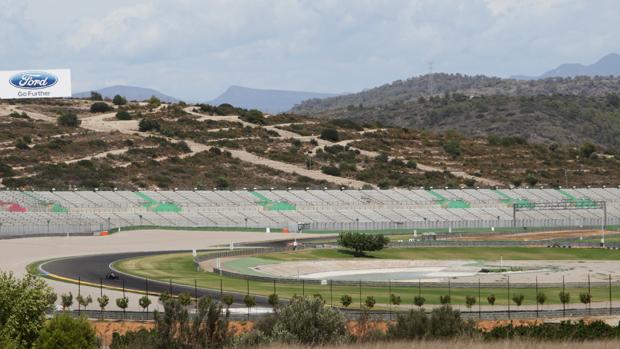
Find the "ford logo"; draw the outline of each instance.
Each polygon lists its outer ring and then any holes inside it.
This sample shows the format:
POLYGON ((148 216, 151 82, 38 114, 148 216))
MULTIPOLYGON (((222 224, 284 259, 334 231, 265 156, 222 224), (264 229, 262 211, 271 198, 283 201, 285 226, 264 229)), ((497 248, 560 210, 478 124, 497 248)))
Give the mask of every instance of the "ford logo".
POLYGON ((28 72, 21 72, 12 76, 9 81, 11 85, 17 88, 24 89, 41 89, 48 88, 55 85, 58 81, 58 77, 52 74, 46 72, 38 71, 30 71, 28 72))

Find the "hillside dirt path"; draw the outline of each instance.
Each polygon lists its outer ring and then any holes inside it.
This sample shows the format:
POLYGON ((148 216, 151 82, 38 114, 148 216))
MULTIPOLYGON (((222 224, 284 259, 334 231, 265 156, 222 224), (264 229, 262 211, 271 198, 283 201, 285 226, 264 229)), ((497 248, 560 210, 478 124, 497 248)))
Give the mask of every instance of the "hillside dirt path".
POLYGON ((8 115, 14 112, 21 113, 26 113, 32 119, 36 120, 40 120, 50 122, 56 122, 56 118, 51 116, 46 115, 36 112, 25 110, 12 105, 8 105, 0 104, 0 115, 8 115))
MULTIPOLYGON (((302 175, 320 181, 325 181, 339 185, 360 188, 365 185, 373 185, 368 183, 352 179, 328 175, 316 170, 311 170, 295 165, 277 161, 255 155, 244 150, 221 148, 230 152, 232 156, 242 161, 258 165, 266 166, 286 173, 302 175)), ((151 133, 139 132, 137 120, 123 121, 111 119, 116 113, 107 113, 85 118, 83 118, 81 127, 98 132, 111 132, 116 130, 122 133, 131 134, 138 133, 144 136, 149 136, 151 133)), ((179 157, 188 157, 204 151, 207 151, 213 147, 190 140, 183 140, 192 151, 179 157)), ((168 138, 166 139, 171 142, 181 142, 179 140, 168 138)), ((161 161, 167 159, 167 157, 162 157, 155 160, 161 161)), ((122 154, 121 148, 113 154, 122 154)), ((97 154, 104 157, 109 152, 97 154)), ((195 115, 198 113, 190 112, 195 115)), ((83 160, 78 158, 76 161, 83 160)), ((258 125, 250 124, 256 127, 258 125)))

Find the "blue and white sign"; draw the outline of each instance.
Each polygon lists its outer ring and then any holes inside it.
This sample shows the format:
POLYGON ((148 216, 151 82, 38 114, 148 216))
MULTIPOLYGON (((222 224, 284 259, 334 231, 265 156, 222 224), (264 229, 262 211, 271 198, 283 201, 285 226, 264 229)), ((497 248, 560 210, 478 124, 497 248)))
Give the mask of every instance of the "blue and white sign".
POLYGON ((72 93, 71 86, 71 73, 69 69, 54 69, 48 70, 34 69, 32 70, 10 71, 0 71, 0 99, 33 98, 48 98, 71 97, 72 93))

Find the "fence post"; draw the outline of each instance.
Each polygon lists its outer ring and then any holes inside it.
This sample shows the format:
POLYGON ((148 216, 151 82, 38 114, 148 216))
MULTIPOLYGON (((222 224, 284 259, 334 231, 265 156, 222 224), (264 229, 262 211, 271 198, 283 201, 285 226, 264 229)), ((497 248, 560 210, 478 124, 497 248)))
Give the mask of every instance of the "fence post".
POLYGON ((590 298, 590 301, 588 305, 589 313, 590 316, 591 314, 591 300, 592 302, 591 288, 590 275, 588 272, 588 294, 590 298))
POLYGON ((388 280, 388 295, 389 313, 389 318, 391 321, 392 317, 392 313, 391 304, 392 306, 391 297, 392 293, 391 292, 391 280, 388 280))
MULTIPOLYGON (((82 277, 78 276, 78 297, 81 297, 81 278, 82 277)), ((81 306, 79 300, 78 302, 78 315, 82 314, 81 313, 81 306)))
POLYGON ((535 282, 535 294, 536 312, 536 316, 538 319, 539 315, 539 311, 538 294, 538 280, 536 275, 535 282))
POLYGON ((612 291, 611 278, 611 274, 609 274, 609 279, 608 277, 609 283, 609 315, 612 315, 612 291))
POLYGON ((330 280, 330 304, 332 308, 333 306, 333 280, 330 280))
POLYGON ((360 310, 362 310, 362 282, 360 279, 359 284, 359 300, 360 310))
POLYGON ((198 300, 197 285, 197 281, 195 278, 194 283, 194 288, 195 304, 195 308, 197 311, 198 307, 198 300))
POLYGON ((508 313, 508 318, 511 319, 510 308, 510 300, 511 302, 510 295, 510 279, 508 275, 507 280, 507 291, 508 297, 507 301, 508 301, 507 305, 508 313))
MULTIPOLYGON (((565 277, 563 274, 562 288, 562 292, 564 295, 565 291, 565 277)), ((565 304, 562 300, 563 308, 563 317, 567 316, 566 315, 566 302, 565 304)))
POLYGON ((479 319, 481 319, 481 290, 480 277, 478 280, 478 311, 479 319))

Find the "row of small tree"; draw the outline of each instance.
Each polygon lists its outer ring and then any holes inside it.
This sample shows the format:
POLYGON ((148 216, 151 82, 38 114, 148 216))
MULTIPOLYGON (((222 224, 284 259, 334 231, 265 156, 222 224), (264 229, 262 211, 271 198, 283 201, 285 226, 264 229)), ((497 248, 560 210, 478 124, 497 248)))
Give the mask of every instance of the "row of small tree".
MULTIPOLYGON (((523 304, 525 297, 522 293, 516 293, 511 296, 512 302, 519 307, 523 304)), ((563 290, 558 293, 559 300, 564 306, 570 302, 570 293, 563 290)), ((592 295, 588 292, 580 293, 580 302, 587 306, 591 304, 592 300, 592 295)), ((546 293, 542 292, 537 292, 536 299, 537 304, 544 306, 548 299, 546 293)), ((467 308, 470 308, 477 304, 477 297, 469 295, 465 296, 465 304, 467 308)), ((352 304, 353 298, 349 295, 342 295, 340 299, 341 305, 346 308, 352 304)), ((402 302, 401 297, 392 293, 389 299, 390 305, 399 306, 402 302)), ((420 308, 426 303, 426 299, 423 296, 419 295, 414 297, 413 303, 420 308)), ((451 304, 451 295, 440 295, 439 300, 440 304, 445 305, 451 304)), ((365 307, 372 308, 376 302, 373 296, 367 296, 364 302, 365 307)), ((494 306, 497 299, 495 294, 489 294, 486 298, 489 305, 494 306)))

